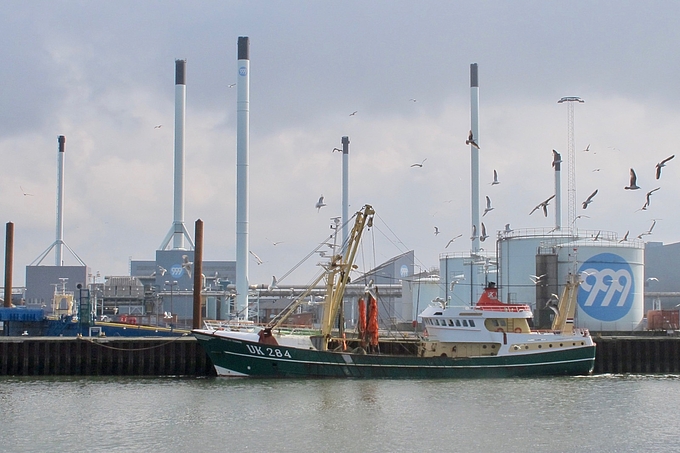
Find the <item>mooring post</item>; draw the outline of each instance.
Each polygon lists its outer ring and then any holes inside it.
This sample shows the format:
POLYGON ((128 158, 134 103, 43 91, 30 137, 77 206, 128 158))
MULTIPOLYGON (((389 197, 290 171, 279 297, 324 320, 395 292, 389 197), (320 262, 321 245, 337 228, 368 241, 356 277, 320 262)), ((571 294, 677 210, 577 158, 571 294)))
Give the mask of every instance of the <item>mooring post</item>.
POLYGON ((195 223, 195 237, 194 266, 193 310, 193 316, 192 329, 199 329, 202 323, 201 310, 202 303, 201 299, 203 287, 203 275, 202 271, 203 251, 203 221, 199 218, 195 223))
POLYGON ((13 266, 13 246, 14 226, 12 222, 8 222, 6 225, 6 236, 5 271, 4 294, 4 307, 12 307, 12 282, 13 274, 12 276, 13 266))

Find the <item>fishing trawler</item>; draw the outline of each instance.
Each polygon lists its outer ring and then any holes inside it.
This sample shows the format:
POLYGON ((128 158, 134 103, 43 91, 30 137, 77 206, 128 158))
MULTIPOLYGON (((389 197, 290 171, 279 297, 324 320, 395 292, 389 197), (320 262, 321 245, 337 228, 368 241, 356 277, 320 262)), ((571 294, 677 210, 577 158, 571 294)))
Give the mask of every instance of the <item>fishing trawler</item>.
POLYGON ((503 303, 497 299, 497 291, 493 284, 487 287, 476 305, 471 307, 448 307, 440 303, 433 303, 420 314, 427 332, 403 348, 404 352, 381 353, 377 325, 374 290, 367 286, 368 308, 365 319, 360 315, 359 336, 350 342, 337 319, 363 230, 372 226, 374 210, 368 205, 358 212, 343 255, 335 255, 311 287, 326 279, 326 293, 320 331, 302 334, 281 330, 284 321, 302 302, 309 292, 304 293, 267 325, 232 328, 212 327, 192 331, 211 359, 219 376, 303 378, 347 377, 352 378, 462 378, 561 375, 586 375, 593 371, 596 346, 587 330, 575 329, 573 323, 578 285, 578 278, 570 278, 555 310, 556 314, 551 331, 535 331, 530 328, 532 313, 528 305, 503 303))

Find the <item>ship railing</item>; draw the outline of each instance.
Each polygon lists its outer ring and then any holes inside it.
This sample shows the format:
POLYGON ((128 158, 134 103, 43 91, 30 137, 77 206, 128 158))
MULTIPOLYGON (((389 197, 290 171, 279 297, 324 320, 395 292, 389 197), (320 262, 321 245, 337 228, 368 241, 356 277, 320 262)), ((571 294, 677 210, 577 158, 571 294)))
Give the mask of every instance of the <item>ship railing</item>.
POLYGON ((261 329, 260 327, 255 325, 254 321, 249 321, 241 320, 237 321, 233 320, 204 320, 203 322, 206 329, 214 331, 219 330, 237 331, 250 332, 254 332, 261 329))
POLYGON ((511 312, 518 312, 531 311, 530 307, 527 305, 478 305, 473 308, 485 311, 511 312))

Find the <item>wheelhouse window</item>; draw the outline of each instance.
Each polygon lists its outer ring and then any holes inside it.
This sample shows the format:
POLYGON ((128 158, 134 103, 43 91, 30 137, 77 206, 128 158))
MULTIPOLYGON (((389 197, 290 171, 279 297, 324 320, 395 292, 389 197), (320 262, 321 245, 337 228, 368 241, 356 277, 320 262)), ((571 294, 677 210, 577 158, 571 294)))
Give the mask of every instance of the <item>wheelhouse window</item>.
POLYGON ((460 319, 459 321, 458 319, 454 322, 456 322, 456 326, 460 327, 461 325, 460 319))
POLYGON ((475 327, 475 325, 474 320, 469 320, 469 323, 470 327, 475 327))
POLYGON ((468 322, 467 320, 463 320, 462 322, 464 327, 468 327, 468 322))

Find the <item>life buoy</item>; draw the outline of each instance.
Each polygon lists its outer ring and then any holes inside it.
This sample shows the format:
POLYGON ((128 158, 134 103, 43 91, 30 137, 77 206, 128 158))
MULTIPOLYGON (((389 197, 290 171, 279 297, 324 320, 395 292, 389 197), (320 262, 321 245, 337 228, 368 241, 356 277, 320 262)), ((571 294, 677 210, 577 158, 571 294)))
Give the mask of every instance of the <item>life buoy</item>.
POLYGON ((426 327, 423 331, 422 336, 424 337, 428 337, 429 335, 427 330, 426 327))
POLYGON ((519 327, 517 327, 514 329, 515 333, 521 333, 522 331, 523 330, 519 327))
POLYGON ((496 332, 504 332, 504 329, 500 327, 499 326, 496 330, 496 332))

